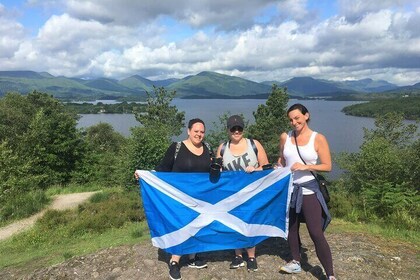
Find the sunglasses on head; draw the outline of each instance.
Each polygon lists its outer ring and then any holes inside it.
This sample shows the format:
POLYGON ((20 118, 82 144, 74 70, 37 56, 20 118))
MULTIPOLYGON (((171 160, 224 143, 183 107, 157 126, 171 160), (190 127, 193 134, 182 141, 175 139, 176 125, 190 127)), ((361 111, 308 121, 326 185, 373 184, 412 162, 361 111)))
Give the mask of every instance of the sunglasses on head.
POLYGON ((239 132, 243 132, 243 128, 238 126, 235 126, 231 128, 230 131, 231 132, 233 133, 237 131, 239 132))

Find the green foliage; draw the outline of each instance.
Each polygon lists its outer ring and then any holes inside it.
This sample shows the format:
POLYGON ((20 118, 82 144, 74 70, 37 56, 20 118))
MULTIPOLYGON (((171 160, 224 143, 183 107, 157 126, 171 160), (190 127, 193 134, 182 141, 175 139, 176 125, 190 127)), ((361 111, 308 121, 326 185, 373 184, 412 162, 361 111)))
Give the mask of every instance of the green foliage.
POLYGON ((126 147, 128 140, 119 133, 114 131, 113 127, 107 123, 100 123, 86 129, 84 138, 85 144, 85 151, 82 159, 73 174, 73 183, 91 183, 95 182, 103 185, 110 186, 119 185, 128 170, 125 170, 126 166, 124 162, 126 159, 126 147))
POLYGON ((416 197, 417 191, 409 187, 407 182, 400 184, 396 184, 392 182, 388 182, 383 179, 376 179, 378 180, 363 183, 361 193, 367 211, 371 212, 380 217, 385 217, 390 215, 395 212, 407 210, 408 213, 413 213, 414 207, 420 202, 418 197, 416 197))
POLYGON ((261 142, 267 153, 270 162, 276 162, 279 155, 279 135, 289 127, 289 122, 286 114, 287 108, 288 96, 284 88, 279 88, 275 83, 272 87, 272 91, 265 104, 259 105, 256 112, 253 113, 255 120, 255 124, 251 125, 248 130, 251 137, 261 142))
POLYGON ((350 218, 352 214, 351 214, 354 210, 354 206, 357 202, 357 197, 355 194, 345 191, 347 190, 341 186, 340 182, 334 182, 334 185, 331 187, 329 189, 331 200, 329 204, 330 211, 333 217, 338 218, 347 218, 348 220, 355 221, 350 218))
POLYGON ((1 199, 0 214, 0 225, 8 222, 24 218, 38 212, 44 208, 50 201, 43 191, 38 190, 34 190, 29 192, 10 195, 6 195, 1 199))
POLYGON ((102 123, 86 128, 86 140, 89 147, 92 151, 100 153, 101 152, 118 152, 126 140, 124 136, 114 130, 112 126, 108 123, 102 123))
POLYGON ((167 149, 170 144, 170 139, 165 132, 166 126, 157 124, 153 127, 136 127, 132 129, 132 137, 130 140, 129 148, 130 146, 129 157, 130 169, 133 173, 135 169, 140 169, 147 170, 154 169, 156 165, 160 162, 164 155, 167 149))
POLYGON ((417 129, 417 125, 413 124, 404 125, 402 113, 394 112, 383 114, 375 119, 375 129, 369 130, 364 127, 364 138, 366 142, 370 141, 377 138, 382 138, 390 142, 390 144, 394 145, 398 147, 406 147, 412 144, 413 140, 415 136, 417 129))
POLYGON ((18 94, 9 94, 4 98, 0 100, 0 105, 2 117, 0 120, 0 140, 7 143, 8 149, 12 150, 13 154, 27 161, 30 165, 30 176, 36 177, 37 181, 34 182, 34 188, 44 188, 51 185, 64 183, 69 181, 71 172, 75 165, 78 159, 80 151, 80 136, 76 128, 76 117, 66 112, 62 104, 57 100, 43 93, 34 92, 26 96, 21 96, 18 94))
POLYGON ((411 97, 406 97, 390 98, 384 99, 382 98, 373 100, 366 103, 356 104, 351 105, 343 108, 342 110, 345 114, 357 116, 370 117, 375 117, 379 114, 394 112, 402 113, 403 118, 413 120, 420 120, 420 96, 413 96, 411 97))
POLYGON ((0 101, 0 141, 9 140, 11 144, 18 142, 21 135, 25 133, 28 128, 28 124, 30 123, 34 113, 33 104, 28 103, 27 97, 16 93, 5 95, 0 101))
POLYGON ((402 115, 394 113, 389 113, 378 117, 375 122, 377 128, 370 130, 365 129, 364 141, 358 153, 343 153, 338 158, 339 165, 347 171, 343 179, 342 185, 357 198, 353 205, 359 211, 357 218, 388 224, 398 228, 402 226, 407 229, 416 230, 420 229, 419 217, 420 217, 418 192, 419 188, 418 159, 420 158, 419 139, 415 137, 416 126, 404 125, 402 115))
POLYGON ((169 92, 163 87, 154 87, 154 92, 152 93, 147 92, 147 102, 146 113, 138 112, 135 113, 136 120, 140 122, 144 127, 154 127, 158 124, 163 128, 162 133, 163 133, 169 136, 177 136, 181 134, 184 126, 185 112, 178 112, 177 106, 170 105, 171 101, 175 97, 176 93, 175 91, 169 92))
POLYGON ((64 184, 70 181, 72 172, 75 168, 83 150, 80 134, 76 128, 76 116, 67 112, 59 101, 44 93, 34 92, 26 96, 22 96, 18 94, 8 94, 0 100, 0 205, 2 205, 2 219, 12 218, 6 211, 6 205, 15 199, 23 199, 13 208, 13 212, 29 215, 41 208, 43 204, 42 200, 36 207, 31 207, 33 199, 25 194, 36 193, 36 190, 45 189, 50 186, 64 184))

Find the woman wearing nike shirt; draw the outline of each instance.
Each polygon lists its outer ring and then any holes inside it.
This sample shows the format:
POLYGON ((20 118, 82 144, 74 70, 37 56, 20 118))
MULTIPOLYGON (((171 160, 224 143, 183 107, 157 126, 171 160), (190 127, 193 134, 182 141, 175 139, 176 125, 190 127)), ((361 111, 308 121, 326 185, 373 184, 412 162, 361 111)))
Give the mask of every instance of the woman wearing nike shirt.
POLYGON ((323 232, 331 219, 325 202, 320 192, 318 184, 311 172, 326 171, 331 171, 332 166, 329 146, 325 136, 310 129, 308 125, 310 116, 306 107, 301 104, 294 104, 288 109, 287 113, 293 130, 287 133, 282 133, 280 137, 280 149, 281 155, 278 162, 283 166, 289 167, 293 173, 293 184, 294 188, 290 205, 289 216, 289 229, 288 240, 293 260, 280 268, 280 271, 287 273, 301 273, 299 246, 299 213, 304 216, 306 225, 311 238, 314 243, 317 256, 323 266, 329 280, 335 280, 331 251, 323 232), (297 150, 297 146, 302 157, 306 164, 301 159, 297 150))
MULTIPOLYGON (((256 170, 262 170, 262 166, 268 164, 268 161, 266 153, 259 141, 248 139, 243 137, 244 129, 244 123, 241 117, 237 115, 232 115, 227 121, 227 130, 229 137, 229 141, 220 145, 217 152, 217 157, 223 157, 223 170, 237 171, 241 170, 250 173, 256 170), (253 146, 254 142, 256 147, 255 151, 253 146)), ((248 258, 247 259, 247 267, 248 271, 257 271, 258 267, 255 255, 255 247, 250 248, 246 248, 248 258)), ((235 249, 235 256, 230 265, 231 270, 244 266, 244 261, 242 255, 243 249, 235 249)))
MULTIPOLYGON (((177 152, 177 142, 172 143, 170 147, 167 150, 161 162, 155 169, 156 171, 165 172, 209 172, 209 168, 211 161, 211 157, 212 151, 203 143, 205 132, 205 123, 200 119, 196 118, 190 120, 188 124, 188 138, 181 142, 177 152)), ((169 262, 169 275, 172 280, 181 280, 180 265, 179 266, 181 256, 177 255, 172 255, 169 262)), ((203 268, 207 267, 207 263, 203 260, 199 259, 195 254, 190 254, 189 257, 188 266, 194 268, 203 268)), ((138 180, 139 178, 136 170, 135 176, 138 180)))

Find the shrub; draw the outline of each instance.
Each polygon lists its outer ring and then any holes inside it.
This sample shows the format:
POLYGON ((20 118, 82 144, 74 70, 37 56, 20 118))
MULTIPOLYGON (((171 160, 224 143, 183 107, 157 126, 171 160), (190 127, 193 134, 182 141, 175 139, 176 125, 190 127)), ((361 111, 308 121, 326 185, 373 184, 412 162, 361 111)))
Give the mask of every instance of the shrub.
POLYGON ((92 199, 93 203, 86 203, 79 207, 77 213, 77 219, 73 220, 68 229, 71 234, 82 234, 86 232, 93 232, 100 233, 110 228, 118 228, 123 226, 127 222, 131 222, 144 220, 144 213, 139 198, 139 194, 135 192, 123 193, 112 192, 108 193, 96 194, 92 199))
POLYGON ((0 224, 10 220, 14 220, 28 217, 38 212, 44 208, 46 204, 50 203, 50 199, 46 196, 44 192, 39 190, 29 192, 25 193, 21 193, 7 196, 6 199, 2 199, 2 204, 0 208, 0 224))

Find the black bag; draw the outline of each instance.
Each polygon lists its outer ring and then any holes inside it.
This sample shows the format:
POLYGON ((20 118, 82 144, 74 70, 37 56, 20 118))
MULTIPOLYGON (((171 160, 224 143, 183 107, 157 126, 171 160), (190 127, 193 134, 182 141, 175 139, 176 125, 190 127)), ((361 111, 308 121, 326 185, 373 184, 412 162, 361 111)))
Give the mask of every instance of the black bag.
POLYGON ((329 192, 327 187, 328 183, 324 176, 321 175, 317 173, 315 177, 319 185, 319 188, 326 203, 327 203, 330 201, 330 197, 329 192))

